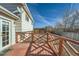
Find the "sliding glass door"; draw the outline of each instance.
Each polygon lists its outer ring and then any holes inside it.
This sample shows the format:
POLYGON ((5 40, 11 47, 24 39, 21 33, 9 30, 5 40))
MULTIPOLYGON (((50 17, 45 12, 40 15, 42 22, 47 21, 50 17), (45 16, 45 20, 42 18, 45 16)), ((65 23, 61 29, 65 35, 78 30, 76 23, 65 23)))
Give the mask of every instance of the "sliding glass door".
POLYGON ((8 21, 2 21, 2 47, 3 47, 9 44, 9 35, 10 37, 9 33, 10 35, 9 26, 10 25, 8 21))

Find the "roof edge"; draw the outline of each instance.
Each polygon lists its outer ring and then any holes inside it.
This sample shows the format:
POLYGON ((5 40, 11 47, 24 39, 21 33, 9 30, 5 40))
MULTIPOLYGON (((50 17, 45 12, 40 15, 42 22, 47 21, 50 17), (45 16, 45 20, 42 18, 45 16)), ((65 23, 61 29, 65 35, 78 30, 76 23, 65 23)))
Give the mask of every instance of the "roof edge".
POLYGON ((20 3, 23 7, 25 11, 32 21, 33 23, 34 21, 30 11, 29 10, 28 6, 26 6, 28 5, 24 3, 20 3))
POLYGON ((13 17, 11 18, 18 20, 16 19, 20 19, 20 18, 8 10, 2 6, 0 4, 0 12, 1 12, 11 17, 13 17))

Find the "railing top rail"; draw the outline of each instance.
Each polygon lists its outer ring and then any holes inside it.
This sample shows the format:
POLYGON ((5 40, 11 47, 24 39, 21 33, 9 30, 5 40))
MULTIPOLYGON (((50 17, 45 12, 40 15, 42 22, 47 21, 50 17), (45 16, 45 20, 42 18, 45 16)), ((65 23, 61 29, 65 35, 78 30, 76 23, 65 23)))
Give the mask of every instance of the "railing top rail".
MULTIPOLYGON (((64 41, 68 41, 75 44, 79 45, 79 41, 74 40, 63 36, 58 36, 60 35, 52 34, 58 37, 58 39, 63 39, 64 41)), ((49 34, 53 35, 50 33, 49 33, 49 34)))
MULTIPOLYGON (((57 37, 57 39, 63 39, 64 41, 68 41, 75 44, 79 45, 79 41, 73 40, 69 38, 63 36, 55 35, 57 34, 52 34, 48 32, 45 32, 51 35, 53 35, 57 37)), ((29 32, 25 32, 24 33, 29 34, 37 34, 39 33, 29 32)), ((24 32, 17 32, 19 34, 23 33, 24 32)))
POLYGON ((68 38, 61 36, 60 37, 60 38, 65 40, 66 41, 72 42, 73 43, 79 45, 79 41, 78 41, 68 38))

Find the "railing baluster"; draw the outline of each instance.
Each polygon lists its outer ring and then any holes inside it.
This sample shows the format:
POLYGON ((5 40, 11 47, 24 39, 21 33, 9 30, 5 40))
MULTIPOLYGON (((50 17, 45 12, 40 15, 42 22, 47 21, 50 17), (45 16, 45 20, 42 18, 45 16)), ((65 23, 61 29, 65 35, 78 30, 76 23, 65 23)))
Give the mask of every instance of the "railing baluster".
POLYGON ((16 43, 18 43, 18 35, 21 33, 17 32, 16 32, 16 43))
POLYGON ((68 48, 64 45, 63 46, 63 47, 68 55, 71 56, 73 56, 70 52, 68 48))
POLYGON ((47 43, 49 38, 48 36, 49 36, 47 31, 47 43))
POLYGON ((72 49, 74 53, 78 55, 79 55, 79 53, 68 41, 66 42, 67 44, 71 49, 71 51, 72 49))
POLYGON ((59 56, 61 56, 63 51, 63 47, 64 41, 65 40, 61 39, 59 41, 59 56))

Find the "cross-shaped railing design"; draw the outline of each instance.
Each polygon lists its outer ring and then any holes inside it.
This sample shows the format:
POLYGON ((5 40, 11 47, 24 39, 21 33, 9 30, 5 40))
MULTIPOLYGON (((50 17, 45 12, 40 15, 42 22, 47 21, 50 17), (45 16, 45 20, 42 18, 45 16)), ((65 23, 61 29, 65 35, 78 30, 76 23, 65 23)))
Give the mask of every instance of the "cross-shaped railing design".
POLYGON ((26 51, 26 55, 30 55, 41 56, 48 56, 46 55, 51 56, 56 56, 67 55, 71 55, 69 56, 73 55, 76 56, 74 55, 79 55, 79 41, 76 41, 65 37, 56 35, 48 32, 44 33, 36 33, 33 32, 29 33, 17 33, 16 35, 17 41, 21 42, 19 41, 24 42, 29 42, 30 44, 30 45, 27 52, 26 51), (77 45, 77 49, 75 48, 77 45))

